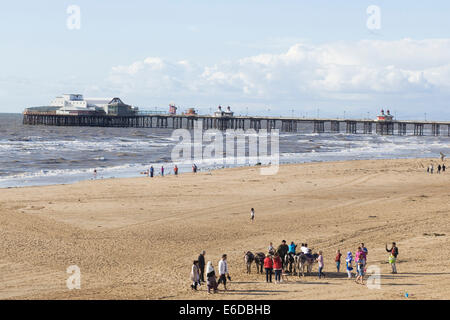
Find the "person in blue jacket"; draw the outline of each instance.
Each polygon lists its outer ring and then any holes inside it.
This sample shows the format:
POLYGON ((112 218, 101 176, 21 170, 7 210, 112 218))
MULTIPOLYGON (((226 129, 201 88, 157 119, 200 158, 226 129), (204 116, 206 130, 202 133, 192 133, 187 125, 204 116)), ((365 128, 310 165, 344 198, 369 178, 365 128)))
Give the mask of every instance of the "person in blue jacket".
POLYGON ((293 241, 292 241, 290 245, 289 244, 289 249, 288 253, 291 253, 295 255, 297 245, 295 245, 293 241))

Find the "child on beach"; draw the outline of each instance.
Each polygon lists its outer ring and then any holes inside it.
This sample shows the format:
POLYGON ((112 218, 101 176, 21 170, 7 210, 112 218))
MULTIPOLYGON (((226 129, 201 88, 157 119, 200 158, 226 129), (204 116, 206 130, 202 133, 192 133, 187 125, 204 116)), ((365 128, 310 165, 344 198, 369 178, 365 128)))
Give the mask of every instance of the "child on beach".
POLYGON ((346 264, 346 268, 349 280, 351 277, 352 279, 352 275, 351 271, 353 270, 352 263, 353 257, 351 252, 349 252, 347 253, 346 264))
POLYGON ((357 276, 355 282, 357 283, 364 284, 363 280, 364 274, 364 264, 362 256, 362 254, 359 259, 357 261, 357 276), (360 280, 360 282, 357 281, 360 280))
POLYGON ((216 278, 215 271, 212 265, 212 261, 208 261, 207 266, 207 284, 208 294, 210 294, 212 288, 214 293, 217 293, 218 290, 217 289, 218 286, 216 278))
POLYGON ((268 248, 268 253, 269 255, 273 255, 275 252, 273 245, 273 244, 271 241, 268 248))
POLYGON ((336 256, 335 259, 337 271, 339 274, 340 270, 341 259, 342 253, 341 255, 339 248, 336 252, 336 256))

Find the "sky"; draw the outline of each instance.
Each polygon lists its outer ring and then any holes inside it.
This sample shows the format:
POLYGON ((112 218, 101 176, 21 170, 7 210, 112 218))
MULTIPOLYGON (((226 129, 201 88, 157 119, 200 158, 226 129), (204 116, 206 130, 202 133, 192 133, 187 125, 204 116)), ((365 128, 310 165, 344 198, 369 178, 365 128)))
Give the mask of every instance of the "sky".
POLYGON ((25 107, 47 105, 55 96, 65 93, 82 93, 86 97, 120 97, 125 102, 144 109, 168 110, 169 103, 175 103, 183 110, 193 106, 203 113, 210 113, 219 105, 230 106, 237 114, 334 117, 372 118, 383 108, 388 108, 400 119, 429 119, 450 120, 450 33, 450 1, 429 1, 301 0, 229 0, 217 1, 213 0, 119 1, 114 0, 30 1, 3 2, 0 7, 0 112, 22 112, 25 107), (79 19, 69 9, 76 5, 80 11, 79 19))

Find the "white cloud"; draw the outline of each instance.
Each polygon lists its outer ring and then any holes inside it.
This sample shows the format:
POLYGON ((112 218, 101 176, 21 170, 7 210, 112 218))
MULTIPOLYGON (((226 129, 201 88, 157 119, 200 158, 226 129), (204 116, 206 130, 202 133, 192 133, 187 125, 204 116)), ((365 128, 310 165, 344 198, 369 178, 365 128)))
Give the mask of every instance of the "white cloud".
POLYGON ((355 100, 363 97, 367 100, 376 100, 385 95, 406 98, 421 95, 443 95, 442 99, 447 98, 450 92, 450 39, 436 39, 418 40, 405 39, 396 41, 367 40, 351 43, 346 42, 330 43, 317 45, 304 42, 293 45, 285 52, 277 54, 262 54, 229 61, 219 61, 213 65, 204 65, 190 61, 171 62, 159 57, 151 57, 123 66, 113 67, 107 84, 122 94, 131 95, 146 92, 149 100, 156 97, 171 101, 175 99, 185 99, 191 101, 206 102, 230 100, 253 104, 258 103, 272 104, 282 106, 293 101, 305 101, 313 99, 355 100))

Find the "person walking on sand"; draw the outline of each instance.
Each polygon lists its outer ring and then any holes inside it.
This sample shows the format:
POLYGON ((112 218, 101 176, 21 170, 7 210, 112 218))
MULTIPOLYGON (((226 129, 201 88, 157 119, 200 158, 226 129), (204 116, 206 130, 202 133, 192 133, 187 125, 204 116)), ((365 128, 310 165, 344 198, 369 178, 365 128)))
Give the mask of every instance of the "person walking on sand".
POLYGON ((441 173, 441 169, 442 169, 441 165, 439 164, 437 168, 437 173, 440 174, 441 173))
POLYGON ((178 173, 178 168, 176 164, 174 167, 174 173, 177 177, 178 173))
POLYGON ((341 259, 342 253, 341 255, 339 248, 336 252, 336 256, 335 259, 337 271, 339 274, 340 270, 341 259))
POLYGON ((198 259, 199 272, 200 276, 200 281, 204 283, 205 282, 204 278, 205 264, 205 251, 202 251, 199 256, 198 259))
POLYGON ((443 164, 442 167, 442 172, 445 172, 446 168, 445 164, 443 164))
POLYGON ((206 270, 207 274, 207 284, 208 294, 210 294, 212 288, 214 293, 217 293, 217 288, 218 286, 215 271, 212 265, 212 261, 208 261, 206 270))
POLYGON ((279 253, 275 253, 273 261, 273 267, 275 274, 275 283, 279 283, 281 282, 282 268, 282 260, 278 254, 279 253))
POLYGON ((319 255, 317 259, 318 263, 318 277, 320 280, 322 276, 325 277, 325 274, 323 272, 324 262, 323 255, 322 251, 319 251, 319 255))
POLYGON ((191 282, 192 280, 191 289, 193 290, 197 290, 197 284, 198 286, 200 282, 199 271, 198 262, 196 259, 193 263, 191 271, 191 282))
POLYGON ((154 168, 155 167, 151 166, 149 172, 151 178, 155 177, 154 176, 154 168))
POLYGON ((218 285, 222 283, 223 283, 224 287, 224 290, 227 291, 226 285, 227 279, 231 281, 231 277, 229 276, 229 272, 227 260, 227 255, 225 254, 223 254, 218 266, 219 272, 219 278, 218 285))
POLYGON ((272 257, 273 256, 269 255, 264 259, 264 266, 266 274, 266 281, 267 283, 272 282, 272 278, 273 264, 272 257))
POLYGON ((434 168, 433 164, 431 164, 430 167, 430 173, 433 174, 434 168))
POLYGON ((352 275, 351 271, 353 270, 352 263, 353 258, 352 254, 353 253, 349 251, 347 254, 346 261, 346 268, 349 280, 351 277, 352 279, 352 275))
POLYGON ((251 218, 250 218, 252 222, 254 221, 255 217, 255 212, 254 208, 251 208, 251 218))
POLYGON ((392 273, 395 274, 397 273, 396 265, 396 261, 398 254, 398 247, 397 247, 395 242, 392 242, 392 246, 391 249, 388 249, 386 243, 386 251, 390 253, 389 260, 390 265, 391 263, 392 273))
POLYGON ((164 166, 161 166, 161 176, 164 177, 164 166))

